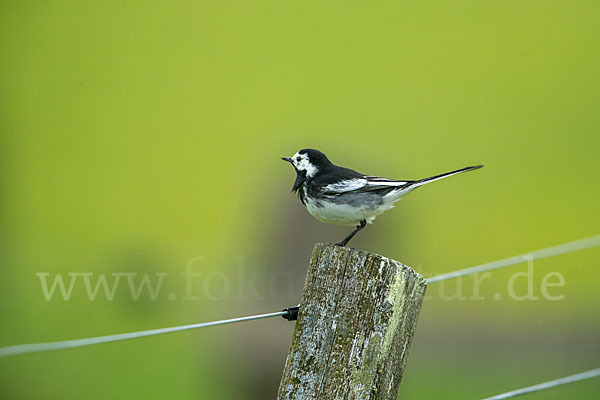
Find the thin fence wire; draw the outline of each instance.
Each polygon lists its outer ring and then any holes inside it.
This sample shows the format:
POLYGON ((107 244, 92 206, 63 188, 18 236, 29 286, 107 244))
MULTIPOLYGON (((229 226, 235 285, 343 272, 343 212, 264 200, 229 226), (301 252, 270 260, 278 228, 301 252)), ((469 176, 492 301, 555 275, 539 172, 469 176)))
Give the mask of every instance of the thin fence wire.
POLYGON ((595 369, 569 376, 546 382, 536 385, 523 388, 500 394, 483 399, 484 400, 498 400, 510 398, 534 392, 540 391, 575 382, 600 376, 600 368, 595 369))
POLYGON ((0 348, 0 357, 4 357, 21 354, 37 352, 41 352, 65 349, 93 345, 110 342, 119 341, 163 334, 207 327, 234 323, 286 315, 288 311, 270 313, 209 322, 141 331, 95 337, 53 342, 15 345, 7 347, 0 348))
MULTIPOLYGON (((58 350, 93 345, 110 342, 119 341, 194 329, 254 320, 286 315, 290 311, 281 311, 270 313, 224 320, 201 323, 120 334, 62 341, 16 345, 0 348, 0 358, 20 354, 58 350)), ((600 235, 575 241, 517 256, 437 276, 427 279, 428 283, 436 282, 476 273, 505 267, 520 263, 528 259, 540 259, 584 249, 600 246, 600 235)))
POLYGON ((547 248, 516 256, 476 266, 436 276, 426 279, 427 283, 432 283, 446 280, 477 273, 501 268, 517 264, 531 260, 536 260, 550 257, 558 255, 600 246, 600 235, 595 236, 547 248))

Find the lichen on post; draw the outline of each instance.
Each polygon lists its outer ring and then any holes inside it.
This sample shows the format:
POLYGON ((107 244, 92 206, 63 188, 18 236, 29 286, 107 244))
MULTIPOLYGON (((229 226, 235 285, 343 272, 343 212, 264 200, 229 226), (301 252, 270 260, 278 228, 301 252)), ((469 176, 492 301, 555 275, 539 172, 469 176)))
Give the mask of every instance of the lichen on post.
POLYGON ((299 314, 278 393, 278 399, 396 399, 408 352, 415 329, 426 286, 425 279, 408 266, 382 256, 354 249, 329 245, 317 244, 313 253, 305 285, 299 314))

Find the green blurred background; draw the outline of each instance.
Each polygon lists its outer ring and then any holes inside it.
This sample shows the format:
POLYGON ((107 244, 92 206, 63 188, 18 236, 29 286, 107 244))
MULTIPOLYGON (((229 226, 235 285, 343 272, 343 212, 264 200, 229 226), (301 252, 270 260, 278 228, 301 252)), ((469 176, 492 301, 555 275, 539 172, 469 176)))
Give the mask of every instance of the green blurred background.
MULTIPOLYGON (((433 184, 410 195, 355 238, 353 246, 395 258, 430 276, 598 234, 600 95, 600 3, 596 1, 349 1, 31 1, 0 1, 0 171, 1 209, 0 346, 118 333, 274 311, 298 303, 313 243, 339 241, 350 229, 324 225, 310 217, 290 191, 295 172, 279 159, 306 147, 320 148, 335 162, 371 174, 411 180, 483 162, 485 169, 433 184), (101 292, 91 301, 80 279, 67 302, 57 294, 47 302, 37 273, 64 274, 76 272, 106 274, 133 272, 157 282, 156 273, 167 273, 155 301, 147 293, 133 300, 124 278, 111 301, 101 292), (196 299, 187 299, 182 273, 195 256, 193 294, 196 299)), ((535 262, 533 279, 536 301, 510 299, 506 286, 513 273, 527 271, 525 264, 495 272, 480 285, 481 300, 473 300, 472 278, 430 286, 400 392, 401 399, 474 399, 600 366, 600 323, 598 289, 600 250, 592 249, 535 262), (561 272, 566 285, 548 290, 564 299, 553 302, 540 295, 541 280, 548 272, 561 272), (461 289, 467 299, 451 298, 461 289)), ((0 398, 7 399, 143 398, 216 399, 274 399, 294 325, 278 318, 60 352, 25 355, 0 360, 0 398)), ((529 396, 533 399, 600 398, 600 380, 592 380, 529 396)), ((519 279, 517 293, 527 292, 525 279, 519 279)))

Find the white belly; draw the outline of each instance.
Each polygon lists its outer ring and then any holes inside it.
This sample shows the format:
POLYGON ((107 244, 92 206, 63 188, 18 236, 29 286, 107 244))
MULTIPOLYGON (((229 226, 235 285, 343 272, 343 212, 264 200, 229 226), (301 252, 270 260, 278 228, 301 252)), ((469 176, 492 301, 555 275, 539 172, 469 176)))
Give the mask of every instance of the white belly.
POLYGON ((335 225, 354 226, 359 225, 363 219, 370 223, 376 218, 376 216, 393 207, 393 204, 383 204, 376 208, 365 206, 357 206, 341 203, 342 204, 331 203, 321 199, 318 203, 307 198, 306 201, 306 207, 309 213, 317 219, 322 222, 335 225))
POLYGON ((394 207, 394 203, 401 199, 400 198, 414 190, 413 188, 403 190, 393 191, 382 197, 374 197, 369 193, 353 195, 351 203, 348 198, 343 200, 338 198, 336 202, 331 202, 324 198, 318 200, 312 199, 306 195, 305 199, 306 207, 309 213, 321 222, 336 225, 354 226, 359 225, 362 220, 366 220, 370 224, 380 214, 394 207))

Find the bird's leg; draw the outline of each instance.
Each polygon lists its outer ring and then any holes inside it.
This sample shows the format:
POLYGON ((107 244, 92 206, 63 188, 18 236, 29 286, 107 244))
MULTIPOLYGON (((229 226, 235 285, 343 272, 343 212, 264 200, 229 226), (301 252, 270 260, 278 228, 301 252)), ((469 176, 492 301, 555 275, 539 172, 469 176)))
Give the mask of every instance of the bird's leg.
POLYGON ((355 230, 351 232, 348 236, 341 241, 336 243, 333 244, 337 246, 345 247, 349 241, 353 238, 356 233, 365 227, 367 223, 365 219, 361 220, 360 225, 357 226, 355 230))

